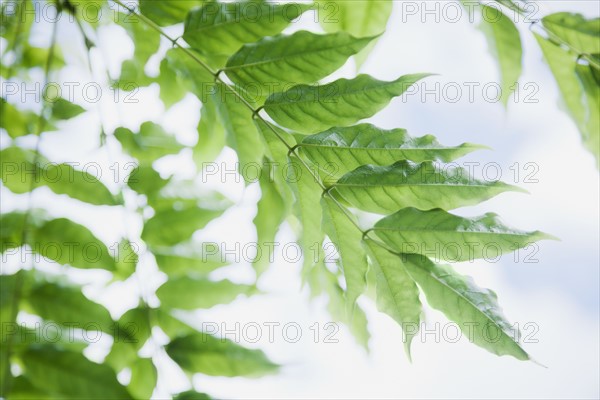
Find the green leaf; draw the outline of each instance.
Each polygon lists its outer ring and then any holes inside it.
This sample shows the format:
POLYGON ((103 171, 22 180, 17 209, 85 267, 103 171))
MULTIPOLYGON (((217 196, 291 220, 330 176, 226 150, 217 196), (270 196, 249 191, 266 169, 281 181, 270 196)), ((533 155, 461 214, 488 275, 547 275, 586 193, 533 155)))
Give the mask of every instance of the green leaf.
POLYGON ((368 268, 366 255, 361 245, 362 237, 362 232, 353 224, 351 219, 329 198, 323 197, 321 201, 321 205, 323 210, 323 226, 332 243, 334 244, 339 253, 339 265, 342 270, 346 284, 346 297, 348 314, 351 316, 357 299, 364 291, 366 287, 366 275, 368 268))
POLYGON ((59 164, 50 162, 42 156, 30 150, 26 150, 18 147, 9 147, 0 151, 0 155, 2 159, 1 174, 2 181, 7 188, 17 194, 27 193, 33 188, 46 186, 56 194, 64 194, 75 199, 96 205, 115 205, 119 203, 114 195, 94 176, 88 172, 76 170, 70 164, 59 164))
POLYGON ((143 72, 144 68, 150 57, 158 51, 160 44, 160 34, 143 21, 138 16, 131 14, 115 13, 115 22, 124 28, 133 41, 134 47, 134 54, 133 59, 137 68, 143 72))
MULTIPOLYGON (((0 119, 0 128, 5 129, 10 137, 14 139, 15 138, 32 134, 39 134, 38 130, 40 125, 40 117, 32 111, 19 110, 15 106, 8 102, 4 98, 0 98, 0 114, 3 116, 0 119)), ((42 119, 42 125, 46 131, 53 130, 54 126, 44 119, 42 119)))
POLYGON ((252 264, 259 275, 267 269, 273 254, 273 246, 276 234, 280 226, 283 222, 287 214, 285 201, 275 182, 271 177, 271 168, 261 174, 259 182, 261 190, 261 197, 257 204, 257 213, 253 221, 257 234, 257 255, 252 264))
POLYGON ((223 210, 219 209, 203 209, 192 204, 180 209, 172 209, 158 210, 156 214, 145 223, 141 237, 148 245, 157 247, 164 246, 171 246, 184 241, 190 239, 194 232, 202 228, 212 220, 222 214, 223 210))
MULTIPOLYGON (((328 1, 318 1, 321 25, 326 32, 345 31, 356 37, 364 37, 378 35, 384 32, 393 8, 393 2, 389 0, 360 0, 351 2, 342 0, 340 1, 328 1)), ((374 46, 374 42, 372 44, 357 55, 356 60, 359 68, 364 62, 374 46)))
POLYGON ((64 218, 49 220, 32 233, 32 239, 30 245, 34 251, 60 264, 67 264, 77 268, 87 269, 94 268, 103 269, 111 271, 115 271, 115 261, 105 244, 98 239, 84 226, 64 218))
POLYGON ((324 234, 322 230, 322 213, 320 201, 323 193, 321 188, 306 166, 296 158, 289 158, 288 179, 295 196, 295 214, 301 223, 301 230, 298 241, 303 252, 303 273, 307 273, 312 267, 324 268, 324 256, 322 246, 324 238, 324 234))
POLYGON ((340 79, 329 84, 316 86, 298 85, 284 92, 272 94, 265 102, 264 109, 275 121, 285 127, 304 133, 313 133, 325 130, 335 126, 348 126, 362 119, 370 117, 379 111, 389 103, 392 98, 402 95, 409 87, 419 80, 429 75, 427 74, 404 75, 393 81, 386 82, 375 79, 367 75, 360 75, 353 79, 340 79))
POLYGON ((67 120, 73 118, 82 113, 86 111, 84 108, 67 100, 63 98, 58 98, 52 102, 52 118, 60 120, 67 120))
POLYGON ((136 307, 125 312, 119 319, 113 331, 115 343, 125 343, 131 345, 136 351, 142 348, 151 336, 150 309, 146 307, 136 307))
POLYGON ((402 255, 403 264, 410 275, 417 283, 424 292, 428 302, 432 307, 441 311, 451 320, 457 323, 460 328, 470 341, 483 348, 497 355, 510 355, 520 360, 528 360, 529 356, 521 347, 519 343, 519 334, 504 317, 498 304, 496 294, 488 289, 482 289, 475 285, 472 279, 456 273, 450 266, 436 265, 425 257, 414 255, 402 255))
POLYGON ((178 153, 183 147, 176 139, 175 137, 169 134, 159 125, 152 122, 145 122, 141 125, 139 133, 134 133, 129 129, 121 127, 115 130, 114 135, 121 144, 126 152, 143 163, 152 162, 166 155, 178 153))
POLYGON ((139 4, 140 12, 160 26, 167 26, 176 24, 184 21, 189 11, 195 7, 199 6, 207 2, 200 0, 140 0, 139 4))
POLYGON ((586 19, 583 15, 579 14, 563 12, 548 15, 542 18, 542 24, 549 33, 550 39, 561 44, 567 44, 575 54, 596 54, 600 53, 600 42, 598 38, 600 35, 600 18, 586 19))
POLYGON ((40 400, 54 400, 53 396, 42 388, 36 388, 28 379, 21 375, 14 378, 12 383, 10 387, 10 392, 7 399, 14 400, 29 400, 33 399, 40 400))
POLYGON ((214 88, 214 76, 201 66, 195 58, 207 62, 201 55, 195 53, 193 58, 178 47, 167 51, 165 56, 166 64, 165 68, 170 71, 174 71, 181 80, 186 83, 187 89, 193 91, 203 103, 208 96, 207 93, 211 88, 214 88))
POLYGON ((473 144, 466 143, 456 146, 443 146, 431 135, 413 138, 403 129, 385 130, 370 124, 365 123, 347 127, 336 127, 314 135, 304 137, 298 146, 301 153, 306 155, 311 161, 321 168, 329 166, 335 166, 326 170, 331 172, 331 178, 339 178, 345 173, 353 170, 362 165, 369 164, 384 166, 392 164, 400 160, 410 160, 415 162, 432 161, 450 162, 471 152, 485 147, 473 144))
POLYGON ((492 260, 497 259, 501 254, 514 251, 532 244, 539 240, 554 238, 540 231, 528 232, 512 229, 504 225, 495 213, 489 213, 478 217, 466 218, 454 215, 440 209, 422 211, 415 208, 405 208, 378 221, 373 229, 379 237, 395 250, 401 253, 414 253, 428 256, 435 254, 436 258, 454 262, 471 260, 481 258, 492 260))
POLYGON ((262 163, 265 150, 265 144, 263 139, 252 120, 252 111, 223 84, 220 83, 216 85, 215 100, 220 117, 221 122, 225 128, 227 136, 227 143, 237 152, 239 160, 239 171, 246 181, 250 182, 251 180, 248 174, 255 172, 256 169, 262 169, 262 163))
POLYGON ((79 353, 58 350, 49 346, 30 348, 22 357, 25 372, 24 376, 36 386, 58 398, 97 399, 101 398, 108 399, 131 399, 131 397, 123 386, 119 384, 114 373, 110 367, 92 362, 79 353))
POLYGON ((351 55, 355 54, 366 46, 373 38, 355 38, 343 32, 325 35, 321 35, 306 31, 299 31, 291 35, 280 35, 273 37, 266 37, 257 42, 245 45, 229 59, 224 70, 229 78, 235 83, 244 87, 251 85, 260 84, 262 97, 267 97, 270 93, 282 91, 294 85, 304 83, 313 83, 327 76, 342 66, 351 55))
POLYGON ((418 331, 421 320, 422 305, 419 299, 419 289, 407 271, 399 256, 391 253, 370 239, 366 239, 364 243, 371 261, 370 265, 374 268, 376 275, 376 301, 378 310, 387 314, 395 320, 402 328, 406 353, 410 359, 410 348, 412 340, 418 331))
POLYGON ((154 252, 154 256, 158 265, 160 270, 164 272, 170 277, 178 277, 183 276, 200 277, 205 276, 211 272, 228 264, 222 255, 205 253, 203 254, 196 254, 185 252, 179 253, 175 251, 169 252, 154 252))
POLYGON ((469 176, 469 172, 461 167, 452 167, 426 162, 416 164, 409 161, 400 161, 390 166, 382 166, 364 165, 346 174, 331 186, 353 206, 362 210, 382 214, 387 214, 395 212, 404 207, 413 207, 425 210, 440 208, 448 210, 480 203, 506 191, 524 191, 516 187, 497 181, 478 180, 469 176))
POLYGON ((232 377, 236 376, 257 377, 277 371, 277 365, 271 362, 262 351, 247 349, 236 344, 232 341, 227 339, 220 339, 204 333, 197 333, 175 339, 166 346, 167 354, 185 370, 194 373, 200 373, 211 376, 221 376, 232 377))
MULTIPOLYGON (((585 103, 587 112, 586 117, 586 126, 584 131, 587 135, 583 137, 584 143, 587 149, 596 157, 597 165, 600 165, 600 113, 596 111, 600 109, 600 69, 591 65, 578 63, 576 67, 576 74, 584 90, 585 95, 583 100, 585 103)), ((598 65, 600 65, 600 57, 596 54, 593 58, 598 65)))
POLYGON ((156 385, 158 376, 157 369, 150 358, 137 358, 131 366, 131 380, 127 387, 128 390, 135 399, 150 399, 156 385))
POLYGON ((212 398, 208 395, 204 393, 201 393, 193 391, 185 391, 187 392, 182 392, 174 396, 173 400, 211 400, 212 398))
POLYGON ((522 60, 523 52, 519 32, 512 20, 496 8, 481 5, 482 18, 480 28, 485 33, 490 51, 499 65, 501 80, 501 100, 506 107, 511 93, 511 89, 517 84, 522 70, 522 60))
POLYGON ((192 10, 186 18, 183 38, 192 47, 206 53, 223 54, 229 55, 238 50, 243 44, 254 42, 264 37, 278 34, 293 20, 310 8, 310 4, 298 4, 294 3, 280 4, 274 4, 263 2, 250 1, 246 2, 219 3, 221 2, 210 3, 201 8, 192 10))
POLYGON ((101 305, 88 299, 81 291, 81 288, 50 283, 42 283, 31 290, 26 300, 35 314, 41 317, 45 320, 53 321, 57 323, 71 328, 95 331, 112 332, 113 326, 113 321, 107 309, 101 305))
POLYGON ((228 280, 214 281, 206 279, 181 276, 182 277, 172 278, 159 287, 156 293, 163 307, 190 310, 201 308, 210 308, 216 305, 221 304, 229 303, 237 298, 241 294, 250 294, 254 291, 254 287, 248 285, 236 284, 228 280))
POLYGON ((292 147, 297 144, 295 138, 287 132, 273 124, 257 118, 253 121, 266 143, 266 154, 265 167, 261 177, 268 172, 279 193, 283 198, 286 209, 286 213, 289 213, 287 209, 293 202, 293 194, 290 183, 287 178, 291 168, 288 164, 288 156, 289 150, 288 146, 292 147))
POLYGON ((126 184, 133 190, 140 194, 146 195, 149 199, 155 197, 160 191, 164 187, 169 183, 170 179, 163 179, 157 171, 150 165, 138 165, 131 171, 126 184))
POLYGON ((171 313, 161 308, 159 308, 154 310, 155 320, 160 328, 165 334, 171 338, 175 338, 197 333, 196 329, 193 328, 172 315, 171 313))
POLYGON ((226 140, 226 133, 224 125, 221 121, 216 100, 213 96, 207 96, 203 103, 200 111, 201 117, 197 128, 198 136, 198 140, 196 145, 193 150, 193 156, 195 161, 199 168, 203 168, 205 163, 211 162, 215 160, 224 148, 226 140))
POLYGON ((598 81, 593 79, 591 67, 589 73, 584 66, 578 66, 577 56, 546 39, 536 34, 536 38, 558 85, 566 110, 577 125, 585 145, 596 157, 598 167, 600 165, 600 150, 598 150, 600 117, 595 107, 597 103, 599 86, 598 81))

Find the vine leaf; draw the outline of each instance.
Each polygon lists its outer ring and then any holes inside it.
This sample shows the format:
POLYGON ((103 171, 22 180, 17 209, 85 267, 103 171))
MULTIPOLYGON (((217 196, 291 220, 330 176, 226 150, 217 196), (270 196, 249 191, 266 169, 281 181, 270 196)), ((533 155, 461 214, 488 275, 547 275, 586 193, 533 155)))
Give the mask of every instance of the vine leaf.
POLYGON ((437 265, 425 257, 417 255, 401 255, 402 262, 408 273, 421 288, 427 299, 428 304, 444 313, 450 320, 456 322, 462 331, 471 342, 499 356, 509 355, 521 360, 526 360, 530 359, 529 355, 522 349, 519 343, 520 334, 506 320, 497 302, 497 296, 493 291, 477 287, 471 278, 458 274, 448 265, 437 265))
POLYGON ((330 128, 334 126, 348 126, 362 119, 370 117, 387 105, 393 98, 401 95, 412 85, 430 74, 423 74, 405 75, 393 81, 381 81, 364 74, 351 79, 340 79, 328 84, 315 86, 303 85, 296 86, 286 91, 272 94, 265 102, 264 109, 270 117, 283 126, 304 133, 316 133, 330 128))
POLYGON ((474 205, 506 191, 523 191, 523 189, 497 181, 478 180, 470 177, 468 171, 460 167, 439 166, 431 162, 416 164, 409 161, 400 161, 390 166, 382 166, 364 165, 346 174, 331 186, 353 206, 365 211, 382 214, 387 214, 395 212, 404 207, 413 207, 425 210, 440 208, 448 210, 470 205, 474 205))
POLYGON ((378 221, 373 229, 381 239, 399 253, 410 253, 428 255, 434 252, 437 258, 453 262, 468 261, 481 258, 488 259, 495 259, 504 253, 511 252, 528 246, 539 240, 555 238, 540 231, 528 232, 512 229, 504 225, 495 213, 488 213, 482 216, 469 218, 457 216, 440 209, 424 211, 409 207, 401 210, 378 221))

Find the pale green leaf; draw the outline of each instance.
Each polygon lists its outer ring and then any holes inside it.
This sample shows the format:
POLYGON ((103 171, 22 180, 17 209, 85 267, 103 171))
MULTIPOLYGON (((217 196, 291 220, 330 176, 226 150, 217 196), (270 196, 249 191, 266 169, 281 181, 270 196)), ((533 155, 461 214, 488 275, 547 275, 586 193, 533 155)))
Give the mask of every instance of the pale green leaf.
POLYGON ((247 349, 238 345, 229 339, 220 339, 204 333, 197 333, 175 339, 166 346, 167 354, 186 371, 213 376, 223 376, 232 377, 236 376, 257 377, 277 371, 277 365, 271 362, 262 351, 247 349))
MULTIPOLYGON (((393 1, 389 0, 380 0, 330 1, 326 0, 324 1, 318 1, 320 16, 319 22, 326 32, 344 31, 356 37, 364 37, 377 35, 384 32, 393 8, 393 1)), ((373 47, 374 43, 365 49, 356 56, 357 64, 359 67, 366 59, 373 47)))
POLYGON ((512 88, 516 87, 522 70, 522 60, 523 54, 519 32, 512 20, 496 8, 481 5, 482 18, 480 28, 485 33, 490 51, 494 57, 498 64, 501 78, 501 94, 500 98, 504 105, 507 105, 511 92, 512 88))
POLYGON ((344 213, 333 201, 327 197, 323 197, 321 204, 323 211, 323 226, 332 243, 334 244, 339 253, 339 265, 343 273, 346 284, 346 290, 347 310, 351 316, 357 299, 364 291, 366 287, 366 275, 368 267, 367 263, 366 254, 361 245, 362 237, 362 233, 352 222, 349 216, 344 213))
POLYGON ((376 301, 378 310, 387 314, 391 317, 403 328, 403 340, 406 352, 409 358, 411 342, 418 331, 421 320, 422 305, 419 299, 419 289, 407 271, 399 256, 390 252, 370 239, 366 239, 364 243, 371 261, 370 265, 375 269, 377 286, 376 287, 376 301))
POLYGON ((267 269, 273 256, 275 235, 287 214, 286 207, 284 199, 271 175, 271 168, 266 171, 262 171, 259 181, 261 192, 261 197, 257 204, 257 213, 253 221, 257 234, 257 254, 252 264, 259 275, 267 269))
POLYGON ((248 174, 262 168, 262 163, 265 150, 265 144, 263 139, 252 120, 252 111, 222 83, 216 85, 217 89, 214 95, 221 122, 225 128, 227 136, 227 143, 237 152, 239 160, 239 172, 248 183, 251 180, 248 174))
POLYGON ((236 284, 228 280, 214 281, 201 278, 193 278, 185 276, 175 278, 171 278, 161 286, 157 290, 156 294, 164 307, 191 310, 202 308, 210 308, 216 305, 228 303, 236 299, 239 295, 243 294, 250 295, 254 290, 253 286, 236 284))
POLYGON ((151 246, 171 246, 190 239, 194 232, 202 228, 212 220, 220 215, 224 211, 220 209, 203 209, 192 204, 180 209, 170 209, 158 210, 156 214, 146 222, 141 235, 142 239, 151 246))
POLYGON ((544 57, 552 72, 559 88, 565 108, 578 127, 584 143, 592 153, 596 156, 597 166, 600 165, 600 152, 598 145, 600 134, 600 116, 597 110, 599 84, 592 76, 592 71, 586 71, 584 66, 578 66, 577 56, 537 34, 536 38, 544 54, 544 57))
POLYGON ((596 54, 600 53, 600 40, 597 39, 600 37, 600 18, 586 19, 583 15, 579 14, 564 12, 560 12, 545 16, 541 22, 548 32, 550 39, 557 42, 568 46, 576 54, 596 54))
POLYGON ((139 399, 150 399, 156 385, 158 376, 157 370, 151 359, 147 358, 139 358, 130 366, 131 370, 131 378, 127 388, 134 398, 139 399))
POLYGON ((121 144, 126 152, 137 159, 141 162, 152 162, 157 159, 166 155, 178 153, 183 147, 176 139, 173 135, 168 134, 160 125, 147 121, 142 124, 137 134, 126 128, 120 127, 115 130, 114 135, 121 144))
POLYGON ((183 22, 190 10, 207 2, 200 0, 140 0, 139 5, 140 13, 152 20, 160 26, 168 26, 183 22))

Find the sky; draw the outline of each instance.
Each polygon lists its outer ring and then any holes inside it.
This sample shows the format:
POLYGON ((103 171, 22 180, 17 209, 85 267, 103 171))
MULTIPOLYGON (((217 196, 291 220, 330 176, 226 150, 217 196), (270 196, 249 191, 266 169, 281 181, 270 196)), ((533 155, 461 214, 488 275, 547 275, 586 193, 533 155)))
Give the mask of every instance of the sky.
MULTIPOLYGON (((426 309, 427 329, 414 339, 411 364, 404 353, 400 327, 387 316, 378 312, 371 300, 362 297, 359 302, 367 311, 371 336, 368 352, 361 348, 343 326, 331 325, 322 297, 311 301, 299 278, 300 262, 283 261, 282 252, 257 284, 264 294, 181 316, 197 326, 217 326, 221 335, 225 329, 244 332, 239 342, 262 350, 284 366, 280 374, 260 379, 193 377, 194 388, 222 398, 592 398, 600 397, 599 300, 599 180, 594 158, 583 147, 575 125, 560 107, 558 89, 526 22, 519 22, 524 48, 523 74, 519 82, 520 100, 511 99, 506 109, 482 88, 499 81, 499 73, 482 34, 465 16, 454 22, 448 2, 416 2, 416 15, 396 2, 387 30, 360 71, 381 79, 392 79, 407 73, 432 72, 437 74, 418 87, 418 93, 398 98, 369 121, 383 128, 406 128, 414 136, 434 134, 442 144, 477 143, 491 147, 468 156, 465 160, 476 163, 476 174, 500 172, 503 180, 526 189, 530 193, 505 193, 477 206, 457 211, 462 215, 477 215, 493 210, 510 226, 547 232, 561 240, 540 242, 538 248, 522 250, 516 258, 511 254, 494 263, 479 262, 456 264, 457 271, 473 276, 478 285, 494 289, 507 318, 521 328, 527 340, 525 348, 537 362, 523 362, 507 357, 497 357, 469 343, 464 337, 455 342, 455 328, 437 311, 426 309), (262 334, 257 343, 247 342, 258 323, 262 334), (268 323, 276 324, 271 344, 268 335, 268 323), (430 10, 438 4, 438 14, 424 13, 425 7, 430 10), (468 84, 478 84, 469 100, 468 84), (461 89, 459 101, 454 101, 456 87, 461 89)), ((109 98, 101 102, 102 121, 108 129, 123 125, 134 128, 147 118, 161 123, 183 142, 193 143, 199 103, 190 97, 167 112, 157 98, 157 87, 139 91, 139 104, 117 104, 109 98)), ((254 185, 211 179, 204 186, 223 192, 237 203, 225 215, 194 236, 197 241, 246 244, 255 240, 251 224, 260 190, 254 185)), ((101 118, 97 109, 65 126, 64 135, 42 142, 42 152, 53 160, 109 163, 128 161, 116 149, 98 151, 94 126, 101 118)), ((137 232, 141 227, 113 210, 69 206, 68 199, 50 200, 42 188, 34 200, 52 213, 96 226, 95 233, 110 244, 124 232, 137 232)), ((137 282, 113 285, 105 291, 99 281, 80 275, 72 278, 87 283, 85 294, 106 304, 116 318, 134 304, 137 282)), ((97 65, 105 64, 116 77, 121 60, 132 51, 123 31, 102 33, 102 52, 94 55, 97 65)), ((555 11, 579 11, 590 17, 600 16, 600 3, 593 1, 542 1, 534 19, 555 11)), ((188 388, 186 380, 163 359, 159 360, 166 377, 159 383, 156 398, 188 388)), ((71 66, 60 79, 90 81, 80 44, 72 42, 71 66)), ((225 269, 217 275, 242 282, 252 280, 251 266, 243 259, 241 263, 225 269)), ((162 172, 185 171, 190 159, 170 157, 159 164, 162 172)), ((12 196, 2 187, 2 209, 23 208, 23 197, 12 196)), ((295 241, 291 228, 285 224, 275 240, 283 244, 295 241)), ((319 29, 308 14, 289 30, 319 29)), ((144 283, 157 287, 163 278, 150 269, 144 283)), ((356 74, 351 60, 332 78, 356 74)), ((227 148, 218 160, 228 164, 235 163, 235 154, 227 148)), ((60 33, 63 43, 73 32, 67 25, 60 33)), ((48 40, 42 30, 34 40, 48 40)), ((157 65, 152 59, 147 69, 150 73, 157 65)), ((6 146, 6 134, 2 134, 0 142, 6 146)))

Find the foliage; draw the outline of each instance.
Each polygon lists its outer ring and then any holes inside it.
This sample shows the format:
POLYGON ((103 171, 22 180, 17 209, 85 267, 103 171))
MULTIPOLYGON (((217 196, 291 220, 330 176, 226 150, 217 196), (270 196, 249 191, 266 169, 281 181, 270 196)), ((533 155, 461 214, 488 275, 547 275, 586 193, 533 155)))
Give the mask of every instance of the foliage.
MULTIPOLYGON (((167 357, 188 374, 257 377, 277 371, 278 366, 263 353, 199 330, 180 320, 181 311, 208 308, 258 293, 255 285, 213 279, 210 273, 228 264, 219 257, 206 259, 193 235, 226 212, 232 203, 223 196, 197 187, 193 181, 160 175, 155 161, 188 151, 199 166, 214 160, 226 145, 236 150, 246 185, 258 184, 261 194, 254 222, 259 243, 272 241, 284 221, 298 227, 298 241, 304 252, 303 277, 313 295, 326 295, 331 315, 346 324, 365 347, 369 339, 365 314, 357 301, 374 284, 377 307, 402 325, 407 354, 414 336, 423 314, 422 292, 428 304, 459 324, 475 344, 495 354, 530 359, 491 292, 439 262, 486 258, 485 250, 492 246, 499 255, 551 236, 508 228, 493 213, 467 219, 447 211, 473 205, 516 187, 500 182, 480 182, 463 170, 445 165, 484 146, 466 143, 456 146, 443 146, 433 136, 411 137, 405 129, 385 130, 360 121, 373 115, 428 74, 416 73, 385 82, 366 75, 321 82, 353 57, 359 67, 384 29, 392 9, 392 1, 354 2, 317 2, 317 8, 337 7, 335 23, 320 20, 326 33, 285 31, 291 22, 314 6, 290 3, 140 0, 138 11, 118 1, 94 1, 97 20, 69 0, 54 3, 58 13, 73 15, 85 53, 95 53, 101 27, 115 25, 124 29, 134 43, 134 51, 112 83, 123 92, 134 89, 127 82, 143 86, 158 85, 166 109, 192 93, 202 104, 197 143, 189 147, 153 121, 144 122, 136 129, 122 126, 107 133, 99 126, 99 144, 109 152, 117 146, 136 163, 125 183, 115 188, 73 165, 52 162, 43 153, 39 142, 61 134, 61 125, 90 111, 67 99, 44 99, 42 108, 32 111, 3 99, 1 125, 11 143, 1 150, 3 187, 30 202, 40 191, 87 206, 90 213, 118 209, 141 225, 140 234, 125 233, 116 247, 108 246, 91 227, 31 206, 1 214, 2 253, 32 252, 40 256, 11 275, 1 275, 1 323, 16 328, 2 331, 1 396, 8 398, 150 398, 160 378, 157 362, 167 357), (70 270, 100 270, 110 274, 112 282, 139 281, 138 303, 122 315, 113 315, 70 277, 70 270), (74 321, 80 330, 106 334, 113 340, 108 354, 100 364, 84 355, 85 340, 52 341, 27 331, 27 316, 54 323, 63 331, 74 321), (145 288, 141 278, 150 266, 153 262, 167 280, 158 288, 145 288), (334 243, 339 256, 334 265, 325 265, 323 245, 334 243), (159 75, 149 73, 146 67, 152 57, 160 57, 159 75), (183 32, 182 41, 165 33, 175 24, 183 32), (422 249, 445 248, 434 262, 422 249), (246 167, 258 164, 261 174, 255 183, 246 167), (374 226, 362 218, 367 212, 379 216, 374 226), (490 328, 499 333, 500 341, 487 341, 490 328), (50 263, 59 269, 57 274, 40 265, 50 263), (151 358, 140 349, 154 348, 151 358), (92 261, 85 247, 96 250, 92 261), (121 372, 128 371, 131 379, 121 379, 121 372), (162 53, 161 42, 173 47, 162 53), (160 333, 169 340, 161 344, 160 333)), ((550 37, 537 36, 571 114, 579 126, 587 146, 598 155, 598 102, 598 20, 586 21, 580 16, 561 13, 545 17, 541 23, 550 37)), ((22 11, 32 3, 24 0, 16 13, 2 4, 2 34, 5 45, 1 68, 2 79, 32 82, 36 70, 43 69, 45 83, 65 66, 54 23, 50 48, 31 48, 32 18, 22 11)), ((482 22, 499 64, 504 89, 520 76, 522 53, 517 30, 505 15, 498 23, 482 22)), ((253 262, 258 277, 268 266, 267 250, 253 262)), ((173 395, 177 399, 209 398, 206 394, 189 391, 173 395)), ((521 10, 515 2, 502 1, 503 6, 521 10)))

